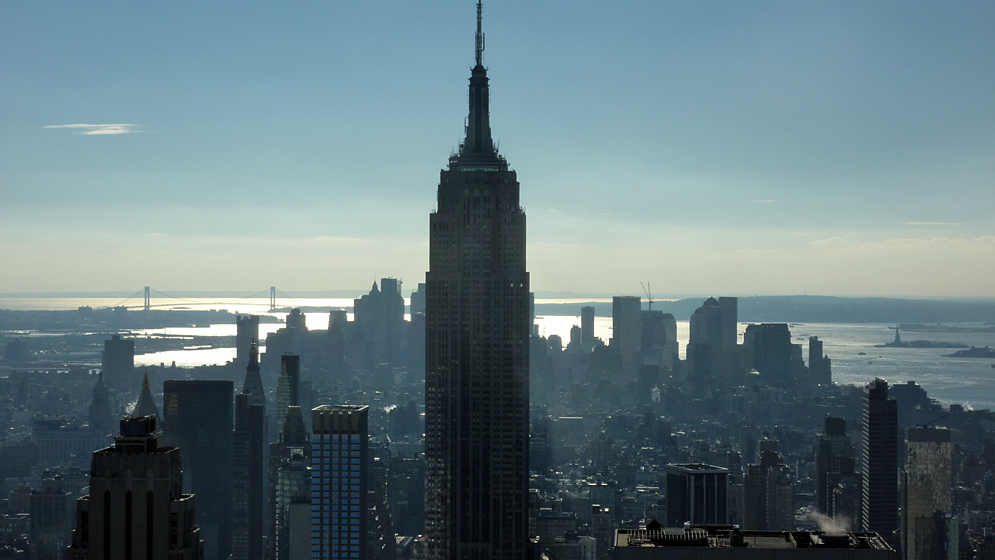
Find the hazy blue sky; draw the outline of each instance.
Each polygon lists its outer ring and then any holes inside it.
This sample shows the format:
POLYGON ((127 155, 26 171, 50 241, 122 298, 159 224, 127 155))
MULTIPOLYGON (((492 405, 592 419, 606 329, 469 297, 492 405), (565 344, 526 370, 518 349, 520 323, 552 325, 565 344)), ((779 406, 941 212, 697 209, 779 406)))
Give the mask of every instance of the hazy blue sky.
MULTIPOLYGON (((809 2, 630 2, 489 0, 484 6, 493 132, 519 178, 529 222, 529 265, 534 290, 636 294, 647 279, 660 294, 995 295, 995 2, 809 2)), ((397 276, 412 288, 427 268, 428 214, 434 206, 439 171, 462 136, 474 27, 474 0, 419 2, 0 2, 0 292, 94 290, 262 290, 273 284, 286 291, 368 287, 374 277, 397 276)))

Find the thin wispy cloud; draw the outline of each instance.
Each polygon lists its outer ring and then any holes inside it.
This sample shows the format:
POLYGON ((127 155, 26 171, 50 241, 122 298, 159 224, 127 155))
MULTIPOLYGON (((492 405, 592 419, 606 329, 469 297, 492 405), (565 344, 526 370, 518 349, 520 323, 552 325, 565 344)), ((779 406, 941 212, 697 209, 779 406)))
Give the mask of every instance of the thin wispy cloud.
POLYGON ((932 222, 925 221, 921 222, 904 222, 903 225, 912 226, 962 226, 964 223, 942 222, 932 222))
POLYGON ((84 124, 49 125, 42 128, 49 129, 68 129, 78 134, 87 135, 114 135, 138 132, 141 126, 136 124, 84 124))

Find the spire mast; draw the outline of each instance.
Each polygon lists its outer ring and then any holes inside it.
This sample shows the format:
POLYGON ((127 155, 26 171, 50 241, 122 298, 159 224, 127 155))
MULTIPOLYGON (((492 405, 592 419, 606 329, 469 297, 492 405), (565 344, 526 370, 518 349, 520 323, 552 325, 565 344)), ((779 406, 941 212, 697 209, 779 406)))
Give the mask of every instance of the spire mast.
POLYGON ((477 66, 482 66, 482 59, 484 48, 484 35, 482 31, 482 0, 478 0, 477 7, 477 29, 475 37, 475 60, 477 66))

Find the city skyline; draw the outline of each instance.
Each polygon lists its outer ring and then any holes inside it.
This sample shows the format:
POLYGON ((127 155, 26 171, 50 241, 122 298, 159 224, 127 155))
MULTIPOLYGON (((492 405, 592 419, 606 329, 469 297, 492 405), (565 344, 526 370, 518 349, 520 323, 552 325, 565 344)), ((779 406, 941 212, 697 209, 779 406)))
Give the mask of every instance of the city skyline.
MULTIPOLYGON (((995 209, 989 195, 995 176, 994 77, 986 63, 995 53, 995 8, 985 3, 874 5, 637 4, 624 9, 590 3, 509 3, 489 5, 488 67, 495 82, 491 107, 509 158, 530 180, 523 203, 532 218, 528 234, 533 290, 638 294, 638 280, 649 280, 660 293, 796 294, 995 297, 988 279, 995 270, 995 209)), ((6 82, 0 93, 0 186, 6 201, 0 212, 0 287, 6 292, 114 290, 152 285, 178 289, 258 289, 257 283, 295 291, 361 287, 386 274, 414 285, 428 267, 428 214, 441 150, 458 147, 465 96, 461 91, 473 38, 464 26, 472 1, 435 6, 383 5, 202 6, 38 5, 8 3, 0 8, 0 63, 6 82)))

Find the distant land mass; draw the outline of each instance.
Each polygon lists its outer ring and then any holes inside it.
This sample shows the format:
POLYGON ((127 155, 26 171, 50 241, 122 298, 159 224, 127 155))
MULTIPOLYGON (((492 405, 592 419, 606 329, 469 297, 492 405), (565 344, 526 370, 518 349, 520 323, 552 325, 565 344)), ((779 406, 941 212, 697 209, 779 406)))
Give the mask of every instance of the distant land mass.
MULTIPOLYGON (((945 323, 964 322, 985 323, 995 327, 995 301, 905 299, 876 297, 870 298, 819 296, 753 296, 738 298, 738 318, 739 322, 838 323, 945 323)), ((593 306, 597 316, 612 316, 612 303, 603 301, 588 303, 548 304, 536 304, 536 315, 579 315, 582 306, 593 306)), ((653 301, 653 309, 673 314, 678 320, 686 320, 707 298, 682 298, 675 301, 653 301)), ((643 308, 646 309, 646 301, 643 297, 643 308)))
POLYGON ((968 345, 961 343, 924 340, 913 340, 909 341, 890 342, 882 344, 874 345, 875 348, 940 348, 945 349, 968 348, 968 345))

